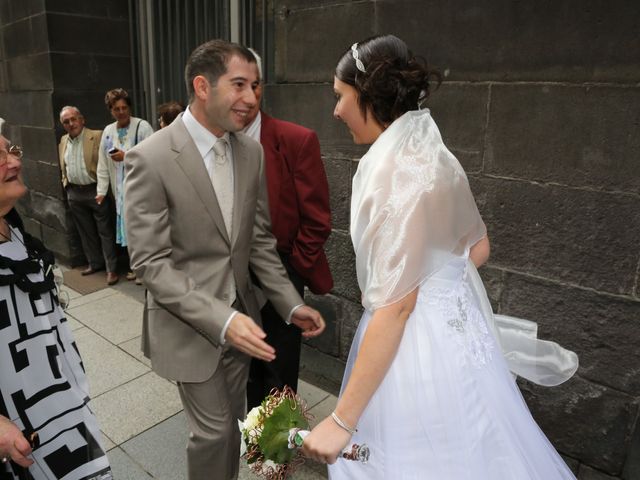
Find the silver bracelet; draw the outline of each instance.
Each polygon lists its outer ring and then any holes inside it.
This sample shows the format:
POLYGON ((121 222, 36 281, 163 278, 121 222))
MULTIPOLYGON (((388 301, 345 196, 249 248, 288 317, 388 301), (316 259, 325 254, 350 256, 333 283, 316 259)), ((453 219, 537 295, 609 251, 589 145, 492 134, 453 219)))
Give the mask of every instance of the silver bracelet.
POLYGON ((336 424, 346 431, 353 435, 357 432, 357 428, 351 428, 344 422, 338 416, 335 412, 335 411, 331 413, 332 420, 333 419, 334 420, 336 424))

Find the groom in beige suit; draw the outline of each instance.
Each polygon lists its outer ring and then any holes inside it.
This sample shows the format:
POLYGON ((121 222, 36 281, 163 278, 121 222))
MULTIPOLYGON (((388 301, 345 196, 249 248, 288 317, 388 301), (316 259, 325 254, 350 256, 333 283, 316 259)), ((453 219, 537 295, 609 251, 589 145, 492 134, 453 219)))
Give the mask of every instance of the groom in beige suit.
POLYGON ((170 125, 129 151, 125 157, 126 172, 125 213, 131 265, 147 289, 142 339, 144 352, 159 375, 177 382, 190 430, 187 448, 189 479, 236 479, 238 474, 240 437, 236 420, 245 416, 245 394, 250 356, 268 361, 275 358, 275 350, 263 340, 265 335, 259 325, 259 312, 249 276, 249 268, 257 275, 267 296, 282 317, 301 328, 306 337, 316 336, 324 330, 324 322, 319 313, 306 305, 288 279, 275 248, 275 240, 271 234, 262 147, 246 135, 233 133, 243 129, 245 117, 256 102, 255 89, 258 85, 254 56, 244 47, 215 39, 197 47, 188 59, 185 76, 190 102, 188 109, 170 125))

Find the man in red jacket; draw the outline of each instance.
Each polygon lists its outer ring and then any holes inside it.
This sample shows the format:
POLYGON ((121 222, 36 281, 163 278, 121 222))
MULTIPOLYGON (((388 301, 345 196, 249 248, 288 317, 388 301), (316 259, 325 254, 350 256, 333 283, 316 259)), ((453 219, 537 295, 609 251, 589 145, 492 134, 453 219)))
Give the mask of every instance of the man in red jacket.
MULTIPOLYGON (((258 82, 255 92, 257 100, 256 105, 247 117, 244 132, 262 144, 265 157, 265 169, 272 227, 272 231, 277 240, 277 249, 292 282, 302 296, 306 285, 312 293, 320 294, 328 293, 334 285, 323 247, 331 231, 328 183, 321 158, 319 141, 315 132, 299 125, 270 117, 260 110, 260 102, 262 94, 262 75, 260 58, 254 51, 257 60, 258 82)), ((300 330, 295 325, 286 325, 268 301, 262 308, 261 313, 264 331, 267 335, 265 341, 276 349, 276 359, 268 363, 253 358, 247 390, 248 408, 259 405, 273 387, 281 388, 288 384, 293 390, 297 389, 301 342, 300 330)))

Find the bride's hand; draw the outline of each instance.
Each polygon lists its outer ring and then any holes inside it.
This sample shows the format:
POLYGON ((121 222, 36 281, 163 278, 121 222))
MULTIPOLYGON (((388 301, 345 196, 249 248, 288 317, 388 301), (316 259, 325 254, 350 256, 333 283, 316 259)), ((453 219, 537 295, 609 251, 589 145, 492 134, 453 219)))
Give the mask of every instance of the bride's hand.
POLYGON ((302 447, 302 451, 304 455, 318 462, 323 463, 333 464, 342 451, 347 445, 351 439, 351 435, 335 423, 331 417, 327 417, 314 428, 309 435, 305 437, 302 447))

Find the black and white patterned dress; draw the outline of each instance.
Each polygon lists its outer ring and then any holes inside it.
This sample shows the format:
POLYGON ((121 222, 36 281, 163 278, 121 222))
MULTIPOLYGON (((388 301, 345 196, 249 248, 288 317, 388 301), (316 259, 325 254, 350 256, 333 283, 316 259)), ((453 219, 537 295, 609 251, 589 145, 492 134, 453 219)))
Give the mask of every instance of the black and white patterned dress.
POLYGON ((38 443, 31 456, 35 463, 28 470, 10 462, 0 465, 0 479, 21 479, 108 480, 112 478, 109 462, 101 445, 98 423, 88 404, 89 398, 88 385, 80 355, 63 312, 59 305, 56 288, 44 289, 45 281, 41 259, 29 259, 22 234, 17 228, 11 228, 12 240, 0 244, 0 414, 8 418, 20 428, 28 439, 32 432, 38 433, 38 443))

